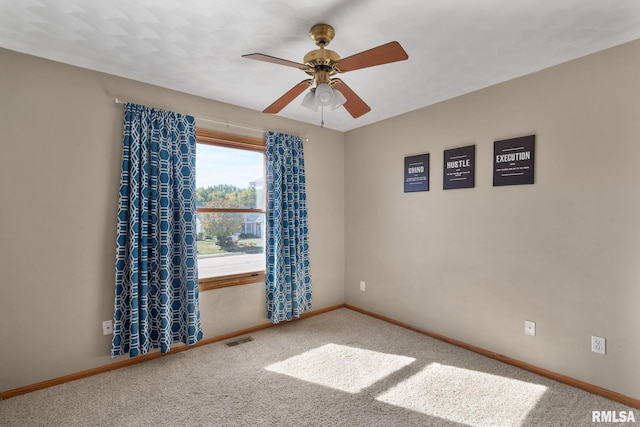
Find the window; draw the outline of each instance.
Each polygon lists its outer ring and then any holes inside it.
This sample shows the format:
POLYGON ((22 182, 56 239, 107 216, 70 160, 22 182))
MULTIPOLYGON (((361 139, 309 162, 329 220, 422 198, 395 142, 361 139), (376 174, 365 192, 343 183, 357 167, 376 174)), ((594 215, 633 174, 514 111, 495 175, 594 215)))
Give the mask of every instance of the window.
POLYGON ((264 253, 265 217, 265 140, 198 129, 196 133, 197 144, 196 167, 197 242, 198 248, 198 266, 200 290, 205 290, 265 281, 265 257, 264 253))

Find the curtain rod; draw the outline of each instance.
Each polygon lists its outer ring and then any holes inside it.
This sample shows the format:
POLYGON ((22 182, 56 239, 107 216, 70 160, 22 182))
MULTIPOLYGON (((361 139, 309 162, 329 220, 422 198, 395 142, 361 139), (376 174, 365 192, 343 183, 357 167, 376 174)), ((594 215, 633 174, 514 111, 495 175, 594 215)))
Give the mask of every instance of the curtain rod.
MULTIPOLYGON (((234 127, 257 132, 265 133, 267 130, 236 124, 234 124, 227 121, 227 122, 194 116, 196 120, 204 121, 217 124, 224 125, 228 127, 234 127)), ((116 97, 114 100, 116 104, 127 104, 128 102, 120 99, 116 97)), ((304 140, 308 142, 310 138, 306 137, 300 137, 304 140)))

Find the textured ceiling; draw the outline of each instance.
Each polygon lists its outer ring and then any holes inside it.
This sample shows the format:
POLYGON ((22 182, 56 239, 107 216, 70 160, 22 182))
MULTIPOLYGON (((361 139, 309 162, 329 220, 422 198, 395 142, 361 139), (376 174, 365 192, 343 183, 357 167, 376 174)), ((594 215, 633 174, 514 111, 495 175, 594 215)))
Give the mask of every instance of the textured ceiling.
MULTIPOLYGON (((410 111, 620 44, 640 38, 640 0, 370 0, 278 1, 256 0, 92 0, 0 0, 0 47, 161 86, 260 111, 308 75, 294 68, 244 59, 240 55, 257 52, 301 63, 305 54, 316 47, 308 35, 311 25, 321 22, 331 24, 337 33, 330 47, 343 58, 394 40, 399 41, 409 55, 409 60, 345 73, 340 76, 373 110, 355 120, 342 108, 324 114, 325 127, 345 131, 410 111)), ((284 117, 314 124, 320 124, 320 114, 300 107, 301 95, 278 114, 284 117)))

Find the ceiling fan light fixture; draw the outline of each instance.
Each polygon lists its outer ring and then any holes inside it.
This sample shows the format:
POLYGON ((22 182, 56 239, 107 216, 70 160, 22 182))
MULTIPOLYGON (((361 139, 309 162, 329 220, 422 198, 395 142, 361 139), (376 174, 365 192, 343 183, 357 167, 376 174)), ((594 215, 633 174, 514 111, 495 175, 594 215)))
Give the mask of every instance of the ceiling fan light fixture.
POLYGON ((333 105, 335 97, 332 88, 326 83, 322 83, 317 85, 315 93, 316 100, 319 105, 323 106, 329 106, 333 105))
POLYGON ((347 100, 339 90, 331 88, 330 84, 323 83, 317 85, 316 88, 311 89, 304 97, 301 103, 301 105, 313 111, 318 111, 319 107, 327 107, 332 110, 336 110, 345 104, 347 100))
POLYGON ((334 101, 330 109, 335 110, 343 106, 346 101, 347 101, 343 94, 338 90, 337 89, 333 89, 334 101))
POLYGON ((317 112, 318 110, 319 105, 316 99, 315 91, 311 90, 305 95, 301 104, 304 107, 317 112))

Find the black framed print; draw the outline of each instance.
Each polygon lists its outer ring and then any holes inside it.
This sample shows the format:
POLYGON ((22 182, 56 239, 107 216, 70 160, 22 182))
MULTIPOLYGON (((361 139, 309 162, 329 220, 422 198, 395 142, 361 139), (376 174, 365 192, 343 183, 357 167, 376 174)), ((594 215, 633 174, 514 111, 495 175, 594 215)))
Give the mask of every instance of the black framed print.
POLYGON ((473 188, 475 185, 475 145, 472 145, 463 147, 445 150, 444 151, 443 178, 443 190, 465 188, 473 188))
POLYGON ((497 141, 494 142, 494 159, 493 186, 502 186, 515 185, 534 184, 535 146, 535 135, 530 135, 521 137, 497 141))
POLYGON ((413 156, 405 157, 404 170, 404 192, 406 193, 410 192, 429 191, 429 153, 413 156))

